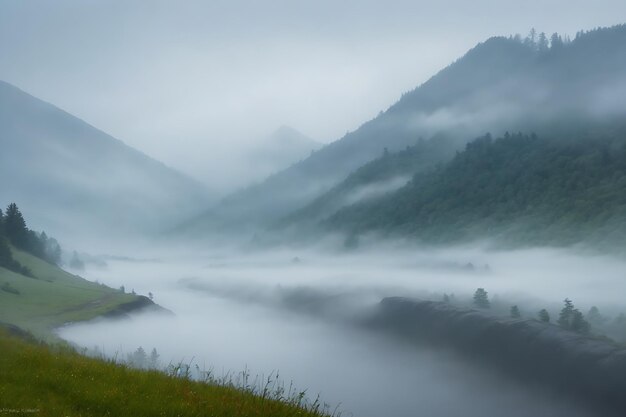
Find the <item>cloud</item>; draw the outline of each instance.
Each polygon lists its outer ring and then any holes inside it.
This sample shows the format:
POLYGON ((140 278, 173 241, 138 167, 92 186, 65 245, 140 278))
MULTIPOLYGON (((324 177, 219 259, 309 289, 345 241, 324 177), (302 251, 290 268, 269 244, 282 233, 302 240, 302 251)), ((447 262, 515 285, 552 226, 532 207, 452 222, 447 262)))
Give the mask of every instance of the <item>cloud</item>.
POLYGON ((233 169, 243 148, 283 124, 291 125, 320 141, 331 142, 392 104, 402 93, 415 87, 481 40, 496 34, 525 33, 533 25, 541 30, 573 33, 579 29, 618 23, 613 20, 626 6, 616 1, 597 2, 591 11, 585 2, 475 2, 449 1, 436 3, 400 1, 382 3, 373 1, 321 2, 306 4, 278 0, 262 3, 250 1, 190 1, 174 3, 164 1, 108 2, 57 1, 4 2, 0 7, 0 44, 4 57, 0 65, 0 78, 59 106, 170 165, 198 177, 213 186, 231 189, 246 182, 243 174, 233 169))

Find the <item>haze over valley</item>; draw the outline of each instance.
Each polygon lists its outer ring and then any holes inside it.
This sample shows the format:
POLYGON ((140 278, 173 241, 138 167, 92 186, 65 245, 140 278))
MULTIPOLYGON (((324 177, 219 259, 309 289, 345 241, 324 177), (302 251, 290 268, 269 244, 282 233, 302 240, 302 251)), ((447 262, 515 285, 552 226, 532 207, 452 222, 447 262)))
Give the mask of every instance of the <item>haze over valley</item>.
POLYGON ((299 6, 276 0, 262 7, 241 2, 118 2, 86 3, 64 0, 53 6, 39 1, 0 4, 0 48, 7 57, 0 66, 0 410, 47 415, 162 415, 430 417, 622 416, 626 410, 626 275, 626 107, 626 25, 614 19, 626 11, 620 2, 517 5, 452 2, 447 6, 399 1, 384 7, 374 2, 299 6))

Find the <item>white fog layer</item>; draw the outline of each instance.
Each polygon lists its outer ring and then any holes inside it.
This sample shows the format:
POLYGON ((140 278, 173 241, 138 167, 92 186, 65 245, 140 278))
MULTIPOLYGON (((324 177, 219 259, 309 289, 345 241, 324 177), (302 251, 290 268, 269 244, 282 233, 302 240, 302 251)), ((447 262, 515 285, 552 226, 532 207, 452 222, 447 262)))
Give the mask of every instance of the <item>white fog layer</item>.
POLYGON ((213 252, 181 256, 144 253, 142 258, 154 261, 107 261, 107 267, 88 268, 83 275, 113 287, 123 286, 142 294, 154 293, 155 302, 174 312, 174 316, 155 314, 133 316, 132 320, 106 320, 64 327, 59 332, 62 337, 83 347, 100 350, 110 357, 122 357, 141 346, 146 350, 157 348, 163 364, 183 362, 223 375, 248 369, 252 375, 267 375, 278 370, 283 381, 292 381, 314 398, 319 393, 323 401, 359 416, 415 416, 418 409, 421 416, 587 416, 584 409, 547 391, 521 384, 453 353, 401 342, 390 337, 352 325, 349 318, 364 314, 385 296, 396 295, 441 301, 442 293, 453 294, 461 301, 469 300, 476 287, 486 287, 495 306, 500 298, 509 304, 520 304, 528 316, 545 306, 555 317, 563 299, 569 296, 583 311, 597 303, 606 312, 616 312, 626 285, 621 279, 624 261, 602 257, 591 257, 555 250, 533 250, 509 252, 491 252, 474 249, 424 250, 393 250, 386 248, 355 255, 330 256, 321 252, 301 251, 250 252, 245 255, 213 252), (314 305, 319 298, 326 302, 321 307, 314 305))

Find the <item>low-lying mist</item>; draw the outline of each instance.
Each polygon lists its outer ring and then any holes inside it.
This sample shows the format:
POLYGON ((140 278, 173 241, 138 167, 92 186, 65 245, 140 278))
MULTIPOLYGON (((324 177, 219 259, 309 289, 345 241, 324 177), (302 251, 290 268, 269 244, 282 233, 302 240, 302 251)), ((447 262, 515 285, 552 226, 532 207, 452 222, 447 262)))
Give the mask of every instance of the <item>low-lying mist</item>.
POLYGON ((278 370, 281 379, 307 391, 310 398, 320 394, 322 400, 345 411, 344 415, 367 416, 587 416, 593 414, 550 391, 525 385, 449 351, 407 344, 354 324, 385 296, 404 296, 442 301, 444 294, 453 295, 458 304, 470 306, 473 292, 479 287, 487 289, 495 313, 506 312, 511 305, 518 305, 523 317, 536 317, 539 310, 545 307, 555 319, 566 296, 584 313, 593 305, 612 318, 622 312, 622 295, 626 289, 623 260, 551 249, 538 249, 509 252, 470 248, 426 249, 388 246, 336 255, 320 250, 231 251, 227 249, 185 250, 178 253, 144 250, 135 260, 111 257, 100 263, 87 263, 82 275, 108 285, 143 294, 153 293, 155 301, 176 315, 140 314, 129 320, 107 320, 67 326, 59 331, 62 337, 81 346, 104 352, 108 357, 124 356, 141 346, 147 351, 156 348, 162 365, 183 362, 223 375, 248 369, 252 375, 267 375, 278 370))

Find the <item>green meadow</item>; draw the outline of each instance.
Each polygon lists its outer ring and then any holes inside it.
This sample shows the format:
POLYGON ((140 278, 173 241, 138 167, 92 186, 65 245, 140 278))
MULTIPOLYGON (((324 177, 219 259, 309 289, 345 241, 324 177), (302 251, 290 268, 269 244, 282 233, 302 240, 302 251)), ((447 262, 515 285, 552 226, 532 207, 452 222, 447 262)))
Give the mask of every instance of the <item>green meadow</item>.
POLYGON ((88 281, 76 275, 71 274, 54 265, 25 252, 12 248, 13 258, 32 272, 33 277, 28 277, 0 267, 0 322, 12 324, 28 331, 38 338, 49 341, 55 338, 53 332, 54 328, 70 322, 90 320, 114 309, 122 304, 131 302, 137 297, 102 285, 88 281))
POLYGON ((15 416, 230 416, 325 416, 316 404, 305 406, 303 396, 296 393, 285 396, 279 391, 257 391, 214 380, 207 382, 194 381, 187 377, 178 377, 158 371, 133 369, 127 365, 81 355, 54 335, 54 329, 66 323, 89 320, 110 312, 122 305, 137 300, 139 296, 128 294, 84 279, 25 252, 11 248, 14 259, 29 269, 33 278, 0 268, 0 413, 15 416))

